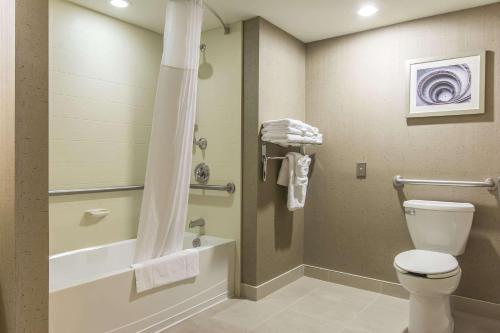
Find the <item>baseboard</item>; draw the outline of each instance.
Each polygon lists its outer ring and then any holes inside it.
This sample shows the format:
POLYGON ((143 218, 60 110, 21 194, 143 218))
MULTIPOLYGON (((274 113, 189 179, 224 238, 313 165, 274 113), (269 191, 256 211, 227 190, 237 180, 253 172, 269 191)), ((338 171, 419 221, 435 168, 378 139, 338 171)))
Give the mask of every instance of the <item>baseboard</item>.
MULTIPOLYGON (((371 291, 391 296, 408 299, 409 294, 400 284, 347 273, 309 265, 304 265, 304 274, 305 276, 352 287, 371 291)), ((492 303, 475 299, 452 295, 451 298, 451 303, 453 311, 464 312, 484 317, 496 319, 500 318, 500 304, 492 303)))
POLYGON ((257 286, 254 286, 243 283, 241 284, 240 291, 241 297, 252 300, 257 301, 278 290, 292 282, 304 276, 304 265, 300 265, 276 277, 257 286))
POLYGON ((349 286, 355 288, 367 290, 395 297, 409 299, 409 294, 400 284, 371 278, 329 269, 308 265, 304 265, 304 275, 310 277, 330 282, 349 286))
POLYGON ((486 317, 498 320, 500 317, 500 304, 488 302, 455 295, 451 295, 451 304, 453 311, 463 312, 473 314, 479 316, 486 317))

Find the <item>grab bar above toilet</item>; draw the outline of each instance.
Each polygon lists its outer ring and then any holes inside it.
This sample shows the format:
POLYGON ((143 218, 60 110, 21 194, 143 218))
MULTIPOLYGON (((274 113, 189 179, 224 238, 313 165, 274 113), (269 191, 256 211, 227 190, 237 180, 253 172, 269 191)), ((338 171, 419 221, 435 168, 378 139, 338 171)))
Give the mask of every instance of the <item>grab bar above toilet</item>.
POLYGON ((486 188, 490 191, 497 190, 497 185, 492 178, 488 178, 483 181, 465 181, 443 180, 436 180, 414 179, 407 179, 403 178, 399 175, 396 175, 393 179, 393 183, 395 187, 402 187, 407 184, 410 185, 420 185, 443 186, 471 187, 482 187, 486 188))

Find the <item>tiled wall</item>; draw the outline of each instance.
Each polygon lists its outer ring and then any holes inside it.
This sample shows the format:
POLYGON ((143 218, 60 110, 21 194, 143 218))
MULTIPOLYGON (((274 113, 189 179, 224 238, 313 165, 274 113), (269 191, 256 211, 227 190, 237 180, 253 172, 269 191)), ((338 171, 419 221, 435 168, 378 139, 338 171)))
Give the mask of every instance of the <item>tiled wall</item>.
MULTIPOLYGON (((156 81, 161 56, 162 38, 157 34, 60 0, 50 0, 50 189, 57 189, 126 185, 143 183, 156 81)), ((107 194, 52 197, 50 201, 50 252, 53 253, 135 237, 141 191, 107 194), (111 214, 100 222, 85 217, 84 211, 92 208, 108 208, 111 214)))
MULTIPOLYGON (((162 36, 61 0, 51 0, 50 63, 50 189, 58 189, 143 184, 156 82, 162 50, 162 36)), ((242 39, 241 24, 233 24, 229 35, 224 35, 220 28, 202 33, 202 42, 207 44, 206 56, 201 58, 201 71, 198 89, 197 136, 208 138, 208 147, 205 153, 196 148, 193 152, 193 166, 202 161, 211 167, 210 184, 224 184, 230 181, 236 184, 236 193, 231 195, 221 192, 192 190, 190 195, 189 218, 205 217, 207 223, 204 233, 233 239, 240 240, 241 170, 241 96, 242 39)), ((137 225, 142 191, 51 197, 50 202, 50 245, 52 253, 93 246, 136 237, 137 225), (86 217, 84 211, 93 208, 106 208, 112 212, 105 219, 97 220, 86 217)))
MULTIPOLYGON (((232 181, 236 186, 236 190, 234 194, 223 192, 196 190, 190 190, 188 218, 193 219, 203 217, 206 221, 206 226, 203 231, 208 234, 236 240, 239 252, 240 245, 241 213, 241 112, 242 68, 242 23, 230 25, 231 34, 224 35, 222 28, 203 32, 201 41, 207 45, 205 57, 201 56, 198 86, 197 121, 198 129, 195 136, 199 139, 204 136, 208 141, 208 148, 203 152, 198 147, 194 150, 193 159, 193 170, 198 163, 203 162, 210 166, 210 184, 225 184, 232 181)), ((239 261, 236 270, 236 281, 239 281, 239 261)), ((196 228, 190 232, 197 232, 196 228)), ((191 182, 196 183, 193 178, 191 182)))

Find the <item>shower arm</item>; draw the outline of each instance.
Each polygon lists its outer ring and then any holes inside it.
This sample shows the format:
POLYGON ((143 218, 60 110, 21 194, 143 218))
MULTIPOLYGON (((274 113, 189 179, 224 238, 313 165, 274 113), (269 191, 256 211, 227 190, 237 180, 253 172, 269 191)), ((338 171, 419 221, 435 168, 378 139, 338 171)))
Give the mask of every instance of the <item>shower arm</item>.
POLYGON ((224 31, 224 34, 228 34, 230 33, 230 29, 228 25, 224 22, 219 14, 210 6, 205 2, 203 2, 204 6, 218 19, 223 27, 224 31))

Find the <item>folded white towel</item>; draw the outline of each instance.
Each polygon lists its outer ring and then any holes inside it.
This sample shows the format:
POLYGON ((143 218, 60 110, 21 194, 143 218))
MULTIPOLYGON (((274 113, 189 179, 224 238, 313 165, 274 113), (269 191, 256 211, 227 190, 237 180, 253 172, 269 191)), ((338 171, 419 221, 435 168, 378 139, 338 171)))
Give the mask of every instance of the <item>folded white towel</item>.
POLYGON ((132 265, 135 271, 136 287, 138 293, 161 286, 169 284, 194 277, 199 275, 199 255, 197 250, 193 249, 188 249, 168 255, 132 265))
POLYGON ((291 134, 305 136, 314 136, 319 134, 319 131, 317 132, 310 130, 303 130, 291 127, 276 127, 270 126, 272 127, 266 127, 262 128, 262 134, 266 134, 281 135, 291 134))
MULTIPOLYGON (((274 127, 270 126, 272 127, 263 127, 262 130, 262 134, 289 134, 304 135, 305 131, 296 128, 290 127, 274 127)), ((313 132, 308 132, 311 133, 313 132)))
POLYGON ((304 136, 289 134, 278 134, 276 135, 268 133, 262 134, 262 140, 265 141, 281 145, 282 146, 291 146, 303 144, 322 144, 323 140, 322 133, 314 136, 304 136))
POLYGON ((286 118, 287 119, 282 119, 274 120, 263 122, 263 130, 274 129, 292 128, 304 131, 308 131, 314 133, 319 133, 319 130, 317 128, 307 124, 299 120, 292 119, 286 118))
POLYGON ((288 190, 287 206, 290 211, 293 211, 304 207, 306 197, 308 181, 308 174, 311 161, 311 157, 298 153, 292 152, 287 154, 287 160, 284 160, 282 164, 282 169, 280 169, 280 174, 278 178, 278 184, 283 185, 285 181, 288 180, 288 190), (286 179, 284 173, 288 173, 288 179, 286 179), (288 160, 288 164, 284 162, 288 160))

